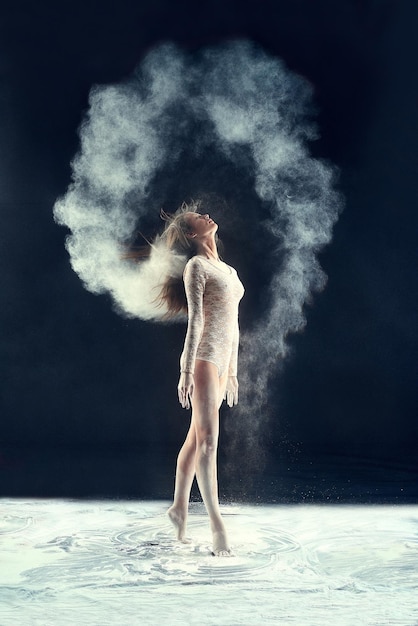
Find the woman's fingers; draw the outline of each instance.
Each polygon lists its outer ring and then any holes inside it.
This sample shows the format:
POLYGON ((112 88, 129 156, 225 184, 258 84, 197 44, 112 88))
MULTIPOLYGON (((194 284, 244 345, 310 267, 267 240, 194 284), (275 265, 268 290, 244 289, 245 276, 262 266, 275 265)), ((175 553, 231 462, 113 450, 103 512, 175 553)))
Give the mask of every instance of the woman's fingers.
POLYGON ((236 377, 229 377, 226 387, 224 398, 226 401, 228 406, 231 407, 238 404, 238 388, 239 386, 236 377))
POLYGON ((180 387, 178 389, 178 398, 180 403, 183 408, 187 408, 185 406, 186 399, 185 392, 184 388, 180 387))
POLYGON ((234 394, 232 390, 228 390, 227 395, 227 403, 229 407, 232 407, 234 404, 234 394))
POLYGON ((191 404, 191 400, 193 396, 194 386, 195 385, 191 384, 190 385, 186 390, 186 404, 185 408, 188 409, 190 408, 191 404))
POLYGON ((179 386, 178 389, 178 393, 179 401, 182 407, 186 409, 190 409, 190 400, 192 399, 193 395, 194 386, 192 383, 191 385, 183 386, 179 386))

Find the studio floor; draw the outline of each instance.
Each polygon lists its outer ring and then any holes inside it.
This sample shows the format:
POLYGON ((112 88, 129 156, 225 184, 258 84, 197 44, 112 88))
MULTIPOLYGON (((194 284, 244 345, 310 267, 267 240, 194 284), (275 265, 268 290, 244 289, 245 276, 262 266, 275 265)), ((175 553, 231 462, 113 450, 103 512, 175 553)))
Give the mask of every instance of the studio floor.
POLYGON ((165 512, 169 503, 165 501, 148 501, 4 499, 0 501, 1 511, 0 626, 116 625, 121 626, 165 624, 172 626, 206 625, 245 626, 269 624, 323 626, 330 624, 342 626, 417 626, 418 619, 418 506, 414 505, 223 505, 222 509, 231 539, 234 556, 225 559, 211 556, 208 519, 200 502, 191 504, 189 525, 190 545, 176 542, 165 512))

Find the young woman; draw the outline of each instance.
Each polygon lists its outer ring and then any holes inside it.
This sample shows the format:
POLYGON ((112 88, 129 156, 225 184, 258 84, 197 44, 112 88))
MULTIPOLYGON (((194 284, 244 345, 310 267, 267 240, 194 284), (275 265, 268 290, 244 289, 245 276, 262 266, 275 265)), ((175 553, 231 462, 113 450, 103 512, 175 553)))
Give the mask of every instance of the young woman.
POLYGON ((231 554, 226 531, 219 509, 217 476, 217 452, 219 429, 219 408, 224 398, 230 407, 238 403, 237 359, 239 338, 238 315, 238 305, 245 291, 235 270, 219 259, 217 240, 218 226, 208 214, 196 212, 198 205, 184 205, 173 215, 161 214, 166 223, 163 238, 169 248, 188 257, 183 276, 184 287, 179 278, 169 277, 163 286, 160 297, 170 313, 175 314, 182 310, 187 311, 188 323, 183 352, 180 359, 180 379, 178 385, 178 397, 183 408, 192 408, 191 422, 189 430, 177 460, 174 501, 167 513, 175 528, 178 540, 186 542, 186 526, 191 487, 195 476, 210 519, 213 541, 213 555, 226 556, 231 554))

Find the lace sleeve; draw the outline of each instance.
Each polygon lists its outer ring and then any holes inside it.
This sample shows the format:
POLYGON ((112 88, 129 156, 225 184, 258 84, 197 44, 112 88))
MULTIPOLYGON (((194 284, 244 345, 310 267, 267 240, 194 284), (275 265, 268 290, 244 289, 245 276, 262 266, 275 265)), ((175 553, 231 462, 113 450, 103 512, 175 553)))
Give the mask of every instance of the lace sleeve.
POLYGON ((237 319, 233 338, 231 356, 228 371, 228 376, 237 376, 238 349, 239 343, 239 330, 238 319, 237 319))
POLYGON ((182 372, 187 372, 194 373, 194 369, 197 350, 202 335, 204 322, 203 301, 203 296, 205 288, 206 275, 203 267, 198 258, 194 257, 187 263, 183 276, 188 308, 188 323, 183 352, 180 361, 180 368, 182 372))

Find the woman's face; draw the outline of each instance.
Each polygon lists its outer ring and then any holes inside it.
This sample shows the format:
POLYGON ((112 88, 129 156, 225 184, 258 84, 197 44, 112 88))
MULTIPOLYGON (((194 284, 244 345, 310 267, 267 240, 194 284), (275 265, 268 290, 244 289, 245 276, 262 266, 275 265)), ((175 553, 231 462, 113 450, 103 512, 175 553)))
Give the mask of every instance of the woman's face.
POLYGON ((189 226, 192 234, 199 238, 203 238, 210 234, 214 234, 218 230, 218 225, 210 218, 209 214, 203 214, 192 212, 185 214, 185 219, 189 226))

